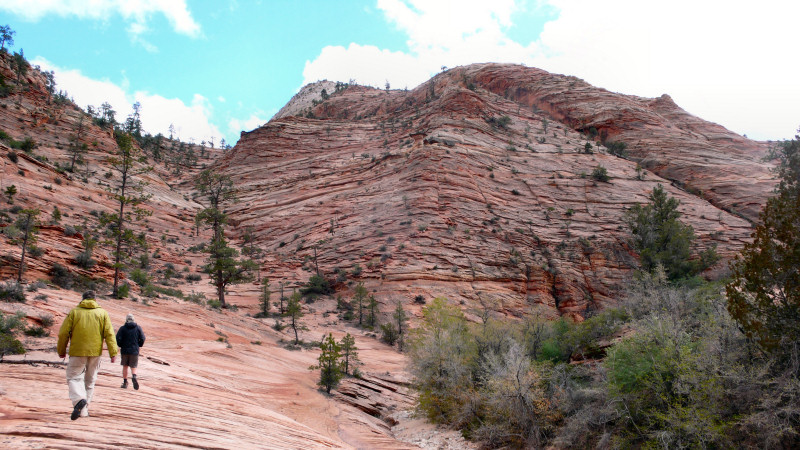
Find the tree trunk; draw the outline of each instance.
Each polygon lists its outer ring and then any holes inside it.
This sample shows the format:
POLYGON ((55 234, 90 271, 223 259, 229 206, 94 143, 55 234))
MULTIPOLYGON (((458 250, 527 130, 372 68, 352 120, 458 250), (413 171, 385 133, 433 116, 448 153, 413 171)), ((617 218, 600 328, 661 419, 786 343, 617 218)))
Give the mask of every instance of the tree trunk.
POLYGON ((22 282, 22 276, 24 269, 24 263, 27 245, 29 231, 26 229, 24 238, 22 244, 22 250, 20 264, 18 274, 17 282, 20 283, 22 282))
POLYGON ((219 281, 216 282, 218 298, 220 302, 222 308, 227 308, 225 297, 225 286, 222 281, 222 273, 218 271, 217 275, 219 281))
POLYGON ((121 186, 119 214, 117 224, 117 238, 115 254, 114 273, 114 283, 112 292, 114 299, 118 297, 119 276, 120 270, 121 251, 123 234, 123 223, 125 200, 125 192, 127 181, 127 168, 125 168, 122 173, 122 181, 121 186))

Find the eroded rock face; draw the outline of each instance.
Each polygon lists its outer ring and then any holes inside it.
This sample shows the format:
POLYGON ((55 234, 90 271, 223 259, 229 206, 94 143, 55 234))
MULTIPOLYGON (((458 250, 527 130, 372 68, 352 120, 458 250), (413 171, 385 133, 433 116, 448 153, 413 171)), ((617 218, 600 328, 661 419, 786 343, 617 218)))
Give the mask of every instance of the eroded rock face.
POLYGON ((645 99, 606 92, 576 79, 520 66, 489 64, 453 69, 410 91, 384 91, 358 86, 342 89, 309 109, 307 97, 302 102, 306 117, 285 115, 242 137, 234 151, 220 161, 218 168, 235 179, 241 201, 228 211, 239 228, 253 227, 259 246, 268 251, 264 266, 273 278, 299 283, 315 271, 314 254, 321 273, 341 281, 340 288, 362 280, 387 310, 399 301, 411 307, 414 296, 444 296, 473 312, 485 308, 517 317, 534 309, 548 316, 566 315, 579 319, 591 310, 614 301, 636 264, 622 219, 625 208, 644 201, 658 183, 680 201, 684 220, 695 228, 700 249, 716 244, 723 259, 731 258, 748 238, 751 223, 737 215, 753 219, 772 185, 767 166, 758 160, 767 147, 683 112, 667 98, 645 99), (610 141, 626 141, 631 160, 615 156, 580 131, 594 127, 610 141), (590 175, 597 166, 606 168, 611 178, 607 183, 594 180, 590 175), (670 182, 702 191, 702 196, 694 195, 670 182), (738 185, 745 172, 753 182, 738 185), (587 141, 592 145, 591 155, 585 152, 587 141))

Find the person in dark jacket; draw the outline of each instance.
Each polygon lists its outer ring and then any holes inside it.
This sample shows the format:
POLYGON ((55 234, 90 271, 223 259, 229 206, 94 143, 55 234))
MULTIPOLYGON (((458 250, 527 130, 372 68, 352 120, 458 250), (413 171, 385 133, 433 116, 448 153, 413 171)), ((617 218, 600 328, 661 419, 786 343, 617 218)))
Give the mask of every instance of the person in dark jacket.
POLYGON ((128 383, 127 376, 129 366, 132 374, 132 382, 134 389, 139 390, 139 385, 136 372, 138 364, 139 348, 143 346, 145 341, 145 336, 140 326, 135 323, 133 314, 129 313, 126 317, 126 323, 117 330, 116 337, 116 341, 122 356, 121 360, 123 380, 121 388, 128 388, 128 383))

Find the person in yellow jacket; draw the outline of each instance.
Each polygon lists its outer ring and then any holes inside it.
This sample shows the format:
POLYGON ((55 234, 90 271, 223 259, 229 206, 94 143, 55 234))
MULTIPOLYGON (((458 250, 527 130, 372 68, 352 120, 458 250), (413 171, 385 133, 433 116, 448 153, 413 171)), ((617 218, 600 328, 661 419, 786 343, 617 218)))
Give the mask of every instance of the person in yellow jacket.
POLYGON ((94 387, 99 369, 104 339, 112 362, 115 362, 116 356, 119 352, 110 318, 107 312, 99 306, 92 291, 88 291, 83 294, 82 300, 76 308, 72 309, 65 319, 60 328, 57 346, 58 357, 65 358, 67 351, 67 346, 69 342, 69 360, 66 372, 66 378, 69 390, 69 396, 73 405, 72 420, 82 417, 88 416, 88 406, 92 400, 94 387))

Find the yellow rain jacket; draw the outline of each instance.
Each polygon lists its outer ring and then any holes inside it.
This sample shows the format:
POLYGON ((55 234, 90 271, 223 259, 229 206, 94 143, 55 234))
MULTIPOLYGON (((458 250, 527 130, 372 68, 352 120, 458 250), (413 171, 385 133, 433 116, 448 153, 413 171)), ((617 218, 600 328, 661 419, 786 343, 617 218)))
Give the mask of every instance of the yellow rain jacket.
POLYGON ((110 318, 107 311, 99 307, 98 303, 93 299, 86 299, 81 301, 77 307, 71 310, 60 328, 57 346, 57 351, 60 356, 66 354, 67 343, 70 342, 69 351, 69 356, 101 356, 103 347, 103 340, 106 340, 109 356, 113 358, 119 352, 110 318))

